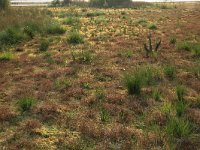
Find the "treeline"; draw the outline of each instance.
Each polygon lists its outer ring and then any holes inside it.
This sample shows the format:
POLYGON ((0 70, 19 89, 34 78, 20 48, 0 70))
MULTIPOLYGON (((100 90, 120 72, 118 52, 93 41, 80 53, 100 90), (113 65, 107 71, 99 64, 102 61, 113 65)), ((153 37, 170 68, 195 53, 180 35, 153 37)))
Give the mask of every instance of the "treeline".
POLYGON ((75 0, 55 0, 52 2, 52 6, 63 6, 72 4, 73 6, 73 4, 82 6, 95 7, 131 7, 133 4, 134 3, 130 0, 91 0, 88 2, 81 1, 75 0))
POLYGON ((9 5, 9 2, 11 1, 7 0, 0 0, 0 10, 4 10, 8 9, 9 5))

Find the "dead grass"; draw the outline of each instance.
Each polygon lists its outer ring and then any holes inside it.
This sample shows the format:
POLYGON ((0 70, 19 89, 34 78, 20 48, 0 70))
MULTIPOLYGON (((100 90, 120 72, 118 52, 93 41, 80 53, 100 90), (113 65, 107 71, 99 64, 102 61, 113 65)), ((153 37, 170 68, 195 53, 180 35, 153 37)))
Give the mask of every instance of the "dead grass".
POLYGON ((56 22, 67 32, 60 34, 35 34, 34 38, 20 42, 11 47, 7 47, 2 54, 9 53, 13 55, 12 59, 0 61, 0 143, 0 149, 107 149, 182 149, 186 146, 187 149, 198 149, 200 145, 198 141, 199 131, 199 99, 200 85, 198 63, 198 57, 194 57, 189 51, 177 50, 177 44, 183 41, 190 41, 194 43, 200 43, 200 31, 198 26, 200 18, 199 11, 191 5, 180 5, 170 4, 167 8, 159 6, 150 6, 139 9, 111 9, 83 8, 75 7, 38 9, 32 8, 15 8, 6 14, 0 13, 0 30, 4 30, 8 26, 18 24, 22 21, 33 21, 40 22, 40 16, 46 16, 42 13, 47 13, 51 20, 56 22), (140 88, 140 95, 129 95, 123 83, 123 75, 129 72, 131 76, 134 70, 140 75, 140 80, 145 83, 140 88), (150 31, 154 37, 162 38, 162 42, 159 53, 150 55, 147 59, 143 46, 150 31), (38 100, 25 113, 21 113, 17 101, 23 97, 30 97, 38 100), (73 32, 79 33, 84 38, 84 42, 77 41, 73 44, 69 43, 69 34, 73 32), (43 52, 39 51, 41 40, 50 41, 49 49, 43 52), (62 24, 68 17, 79 17, 77 26, 72 23, 62 24), (186 89, 183 96, 180 89, 176 91, 177 85, 183 85, 186 89), (156 24, 158 28, 154 31, 148 28, 148 24, 156 24), (176 40, 172 45, 168 39, 175 36, 176 40), (186 109, 181 103, 183 99, 187 104, 186 109), (172 133, 175 129, 179 130, 176 134, 172 133), (72 51, 78 54, 73 57, 72 51), (174 124, 172 119, 177 120, 174 124), (185 121, 188 126, 184 126, 185 121))

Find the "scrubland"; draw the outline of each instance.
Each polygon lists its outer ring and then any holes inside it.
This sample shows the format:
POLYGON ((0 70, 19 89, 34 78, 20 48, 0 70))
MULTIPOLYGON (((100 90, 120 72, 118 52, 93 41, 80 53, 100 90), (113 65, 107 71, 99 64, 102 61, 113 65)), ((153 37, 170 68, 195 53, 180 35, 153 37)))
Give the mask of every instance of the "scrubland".
POLYGON ((34 149, 89 150, 110 150, 161 149, 196 150, 200 148, 200 18, 200 3, 188 4, 178 4, 174 3, 169 5, 153 5, 142 7, 113 9, 84 8, 74 6, 66 7, 48 7, 32 8, 14 7, 7 11, 0 12, 0 149, 34 149))

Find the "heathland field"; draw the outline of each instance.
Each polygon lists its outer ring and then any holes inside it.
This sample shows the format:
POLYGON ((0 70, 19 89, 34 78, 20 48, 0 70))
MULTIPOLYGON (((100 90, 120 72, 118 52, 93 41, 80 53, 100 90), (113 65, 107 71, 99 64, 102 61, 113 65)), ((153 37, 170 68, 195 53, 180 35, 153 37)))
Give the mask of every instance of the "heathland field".
POLYGON ((174 4, 144 5, 139 4, 132 8, 123 8, 117 9, 111 8, 103 9, 73 6, 67 7, 13 7, 6 11, 0 11, 0 149, 17 150, 25 149, 34 150, 146 150, 196 150, 200 149, 200 7, 199 3, 174 4))

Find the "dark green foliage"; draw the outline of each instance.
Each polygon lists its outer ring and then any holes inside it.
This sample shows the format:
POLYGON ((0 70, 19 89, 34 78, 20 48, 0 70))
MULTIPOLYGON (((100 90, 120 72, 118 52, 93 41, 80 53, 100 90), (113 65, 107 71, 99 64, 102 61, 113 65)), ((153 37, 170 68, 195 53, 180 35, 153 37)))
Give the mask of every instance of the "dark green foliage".
POLYGON ((8 8, 10 4, 9 0, 0 0, 0 10, 4 10, 8 9, 8 8))
POLYGON ((98 7, 129 7, 131 3, 131 0, 91 0, 90 3, 91 6, 98 7))
POLYGON ((0 32, 0 44, 3 45, 10 45, 17 44, 23 41, 23 39, 24 41, 26 37, 23 33, 20 28, 16 27, 10 27, 8 28, 4 31, 0 32))
POLYGON ((192 50, 193 44, 192 43, 187 41, 185 41, 177 43, 177 49, 179 50, 183 50, 188 51, 192 50))
POLYGON ((177 41, 175 37, 171 37, 170 40, 170 44, 176 44, 177 41))
POLYGON ((200 57, 200 44, 194 44, 192 50, 192 55, 195 57, 200 57))
POLYGON ((127 74, 125 75, 123 81, 124 79, 124 83, 128 91, 128 94, 132 95, 136 94, 134 95, 140 95, 142 86, 142 78, 139 74, 135 73, 131 74, 127 74))
POLYGON ((109 114, 107 110, 103 108, 102 108, 100 112, 100 118, 103 123, 104 123, 108 122, 109 118, 109 114))
POLYGON ((67 17, 69 18, 65 19, 63 23, 67 25, 78 25, 80 23, 80 19, 77 17, 67 17))
POLYGON ((177 49, 180 50, 190 51, 194 57, 200 57, 200 44, 199 43, 195 43, 187 41, 185 41, 177 43, 177 49))
POLYGON ((68 5, 71 3, 71 0, 63 0, 62 5, 65 5, 63 6, 68 5))
POLYGON ((87 17, 93 17, 105 15, 105 13, 103 12, 98 11, 96 12, 91 12, 86 14, 87 17))
POLYGON ((147 85, 151 85, 156 83, 157 81, 161 79, 160 74, 158 70, 152 66, 142 66, 137 68, 132 72, 124 75, 123 82, 127 89, 129 94, 134 95, 132 94, 138 95, 140 94, 142 86, 147 85))
POLYGON ((187 105, 185 101, 178 101, 175 103, 176 115, 179 117, 183 116, 186 110, 188 105, 187 105))
POLYGON ((161 99, 161 92, 158 90, 154 90, 152 95, 155 101, 160 101, 161 99))
POLYGON ((167 123, 166 128, 166 130, 165 128, 167 134, 169 137, 170 139, 170 137, 181 138, 179 139, 184 138, 188 138, 193 132, 193 128, 189 121, 185 119, 181 118, 171 117, 167 123))
POLYGON ((183 86, 177 86, 176 89, 176 93, 178 101, 184 101, 184 97, 185 89, 183 86))
POLYGON ((31 98, 22 98, 18 100, 17 104, 18 104, 20 109, 22 112, 29 111, 31 108, 35 103, 35 99, 31 98))
POLYGON ((39 50, 42 51, 47 51, 49 47, 49 42, 45 40, 41 42, 39 50))
POLYGON ((50 24, 49 27, 48 25, 46 30, 48 34, 55 34, 53 35, 58 34, 63 34, 67 31, 65 29, 58 24, 54 23, 50 24))
POLYGON ((175 77, 175 73, 176 73, 175 67, 168 65, 164 67, 164 72, 165 76, 169 78, 169 79, 173 79, 175 77))
POLYGON ((147 27, 151 30, 156 30, 157 29, 157 25, 153 24, 151 24, 147 27))
POLYGON ((74 31, 70 32, 72 33, 69 33, 67 41, 71 44, 80 44, 84 43, 84 39, 82 35, 78 32, 74 31))

